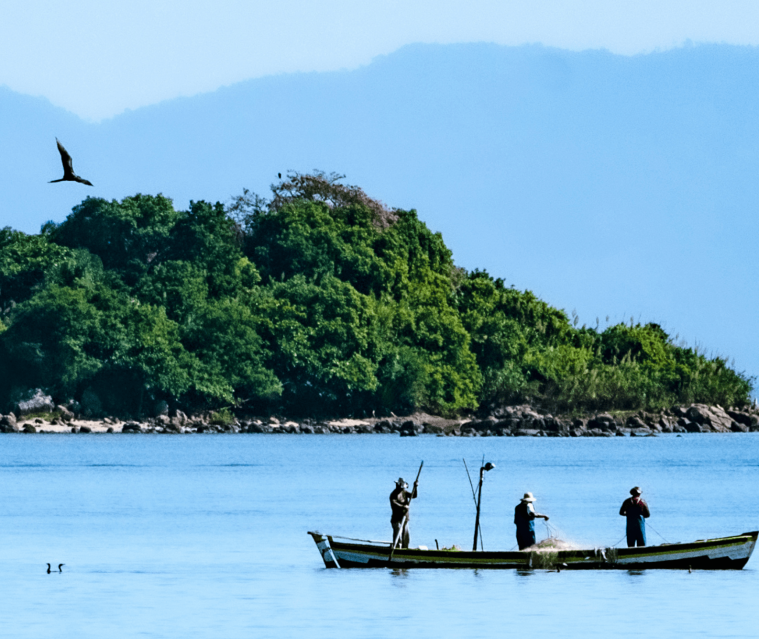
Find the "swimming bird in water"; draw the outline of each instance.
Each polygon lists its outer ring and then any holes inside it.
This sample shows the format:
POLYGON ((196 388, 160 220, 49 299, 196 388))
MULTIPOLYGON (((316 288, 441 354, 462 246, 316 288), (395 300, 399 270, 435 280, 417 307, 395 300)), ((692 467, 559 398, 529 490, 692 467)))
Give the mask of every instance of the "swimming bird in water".
POLYGON ((51 574, 51 564, 49 563, 47 563, 47 574, 51 574))
MULTIPOLYGON (((51 574, 51 564, 49 563, 47 563, 47 574, 51 574)), ((61 573, 62 573, 62 566, 64 565, 66 565, 62 563, 58 565, 58 572, 61 573)))
POLYGON ((51 181, 48 183, 53 183, 65 181, 73 181, 92 186, 94 185, 87 180, 76 175, 73 169, 73 163, 71 157, 61 143, 55 138, 63 166, 64 172, 64 176, 60 179, 51 181))

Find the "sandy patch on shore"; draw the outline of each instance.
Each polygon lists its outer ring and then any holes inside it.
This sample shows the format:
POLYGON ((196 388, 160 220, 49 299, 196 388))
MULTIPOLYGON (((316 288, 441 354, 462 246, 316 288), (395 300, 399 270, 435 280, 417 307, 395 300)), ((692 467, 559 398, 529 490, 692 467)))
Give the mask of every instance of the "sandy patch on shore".
POLYGON ((341 427, 370 426, 371 424, 370 422, 356 419, 349 419, 345 419, 326 422, 331 426, 336 427, 341 427))
POLYGON ((97 420, 92 420, 76 419, 64 424, 53 424, 46 422, 42 424, 23 420, 17 422, 17 425, 23 432, 24 426, 29 425, 34 426, 38 433, 71 433, 73 428, 77 428, 86 427, 90 428, 92 433, 104 433, 108 432, 108 428, 112 428, 115 433, 122 432, 123 422, 116 424, 110 424, 97 420))

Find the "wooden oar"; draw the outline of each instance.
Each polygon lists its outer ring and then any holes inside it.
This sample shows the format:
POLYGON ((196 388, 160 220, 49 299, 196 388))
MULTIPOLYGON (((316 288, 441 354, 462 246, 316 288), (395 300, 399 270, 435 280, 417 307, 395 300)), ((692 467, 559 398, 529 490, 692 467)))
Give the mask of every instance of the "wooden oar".
MULTIPOLYGON (((398 532, 394 537, 389 556, 387 561, 391 561, 397 544, 403 532, 404 527, 407 519, 407 515, 404 515, 401 522, 398 532)), ((423 466, 424 462, 422 461, 414 484, 417 485, 423 466)), ((409 508, 410 506, 410 500, 409 502, 409 508)))

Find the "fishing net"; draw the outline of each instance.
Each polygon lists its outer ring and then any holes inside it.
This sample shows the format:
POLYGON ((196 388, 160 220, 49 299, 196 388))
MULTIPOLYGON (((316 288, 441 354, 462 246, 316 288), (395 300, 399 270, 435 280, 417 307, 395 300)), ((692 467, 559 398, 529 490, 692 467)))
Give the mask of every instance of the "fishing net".
POLYGON ((525 550, 538 552, 547 551, 574 550, 580 548, 579 546, 555 537, 549 537, 525 550))
POLYGON ((558 553, 545 550, 543 551, 531 552, 530 555, 529 567, 537 569, 550 569, 555 567, 559 564, 558 553))
POLYGON ((578 549, 577 546, 555 537, 548 537, 540 542, 523 550, 530 553, 529 567, 537 569, 550 569, 559 568, 563 565, 559 557, 559 551, 578 549))

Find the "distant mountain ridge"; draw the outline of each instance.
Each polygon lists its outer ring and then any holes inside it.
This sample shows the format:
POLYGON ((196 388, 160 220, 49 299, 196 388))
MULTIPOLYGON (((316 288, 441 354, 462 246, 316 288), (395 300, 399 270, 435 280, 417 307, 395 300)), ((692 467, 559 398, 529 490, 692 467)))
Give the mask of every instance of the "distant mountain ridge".
POLYGON ((286 75, 249 81, 190 98, 181 98, 126 113, 98 124, 89 124, 44 101, 0 90, 0 134, 2 138, 0 223, 34 233, 46 219, 60 220, 87 195, 117 199, 136 193, 164 193, 184 208, 190 199, 225 200, 247 187, 264 195, 279 171, 321 169, 339 172, 391 206, 415 208, 432 229, 442 232, 458 263, 468 268, 483 267, 521 288, 530 288, 558 307, 576 308, 587 323, 612 308, 617 320, 626 315, 678 327, 687 339, 738 357, 738 368, 759 372, 759 349, 753 342, 752 317, 759 309, 754 279, 759 263, 755 246, 759 225, 755 216, 759 167, 759 50, 749 47, 706 45, 629 57, 599 51, 571 52, 537 46, 511 47, 477 45, 411 45, 353 71, 286 75), (58 136, 74 158, 74 168, 96 186, 44 184, 61 175, 53 137, 58 136))

